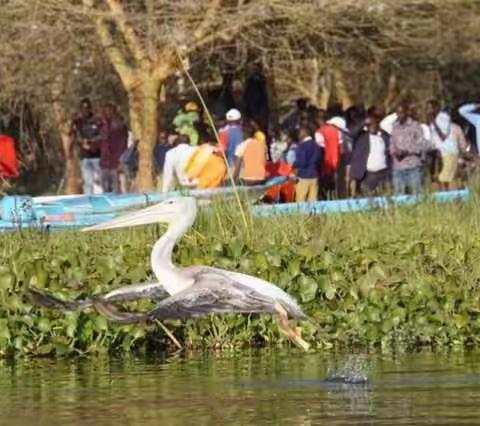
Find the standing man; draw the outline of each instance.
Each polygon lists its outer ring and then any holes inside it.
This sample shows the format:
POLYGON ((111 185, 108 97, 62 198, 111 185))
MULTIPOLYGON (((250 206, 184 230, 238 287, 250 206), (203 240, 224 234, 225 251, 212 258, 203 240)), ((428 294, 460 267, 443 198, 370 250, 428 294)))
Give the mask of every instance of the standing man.
POLYGON ((288 132, 292 131, 299 130, 303 120, 308 118, 307 108, 308 102, 306 98, 301 98, 296 101, 296 108, 292 110, 280 119, 280 125, 282 130, 286 130, 288 132))
POLYGON ((128 134, 128 129, 118 111, 117 107, 112 103, 108 103, 105 107, 103 112, 100 131, 101 139, 101 150, 100 163, 102 179, 102 185, 104 192, 120 193, 120 179, 119 175, 120 163, 120 157, 127 148, 128 134))
POLYGON ((229 166, 233 168, 235 163, 235 154, 237 147, 244 141, 243 131, 241 123, 242 116, 239 110, 235 109, 231 109, 226 114, 227 125, 220 131, 220 147, 224 150, 229 166))
POLYGON ((353 149, 351 159, 350 177, 357 182, 357 187, 359 191, 365 190, 369 193, 372 193, 383 187, 388 182, 390 175, 390 166, 389 135, 384 131, 380 129, 380 118, 373 110, 365 120, 366 130, 362 131, 356 140, 353 149))
POLYGON ((163 168, 163 173, 162 192, 164 193, 174 190, 175 186, 175 178, 181 186, 193 186, 193 182, 190 181, 186 173, 186 167, 195 151, 196 147, 192 146, 187 136, 183 135, 178 135, 172 143, 173 148, 169 149, 165 156, 163 168))
POLYGON ((267 147, 265 134, 259 130, 257 125, 248 123, 244 128, 244 134, 249 137, 237 147, 235 154, 236 159, 235 164, 234 177, 241 175, 242 183, 246 185, 256 185, 264 183, 266 176, 267 147))
POLYGON ((340 163, 341 147, 341 136, 346 127, 346 121, 341 117, 337 116, 325 122, 323 117, 319 116, 319 127, 315 134, 315 140, 323 149, 323 157, 321 169, 321 176, 320 181, 322 198, 328 198, 336 191, 337 173, 340 163))
POLYGON ((445 112, 441 111, 439 102, 434 99, 427 102, 426 111, 427 123, 429 127, 430 139, 430 145, 440 152, 442 163, 441 170, 438 176, 438 180, 443 190, 448 190, 453 189, 453 186, 458 164, 459 146, 452 134, 452 124, 450 116, 445 112))
POLYGON ((297 171, 298 182, 296 186, 296 201, 299 202, 309 201, 313 202, 318 200, 318 182, 320 175, 322 160, 322 149, 312 137, 309 128, 302 126, 299 131, 299 137, 300 143, 295 153, 295 158, 294 167, 297 171))
POLYGON ((469 103, 464 105, 460 107, 458 111, 460 115, 472 125, 475 127, 476 142, 474 147, 477 154, 480 153, 480 102, 477 101, 477 103, 469 103))
POLYGON ((423 173, 423 157, 426 147, 423 131, 419 123, 413 120, 410 115, 410 106, 405 104, 397 107, 397 120, 392 129, 392 133, 390 143, 390 153, 393 159, 393 184, 395 194, 405 194, 408 190, 412 193, 419 193, 422 187, 423 173))
POLYGON ((72 135, 79 147, 81 169, 83 184, 83 192, 86 194, 101 193, 101 180, 100 157, 101 152, 100 143, 100 123, 98 118, 94 116, 91 101, 87 98, 81 100, 80 105, 80 111, 74 119, 72 123, 72 127, 71 131, 72 135))
POLYGON ((19 168, 19 162, 17 158, 17 153, 14 139, 9 136, 0 133, 0 191, 5 178, 16 178, 20 175, 19 168))

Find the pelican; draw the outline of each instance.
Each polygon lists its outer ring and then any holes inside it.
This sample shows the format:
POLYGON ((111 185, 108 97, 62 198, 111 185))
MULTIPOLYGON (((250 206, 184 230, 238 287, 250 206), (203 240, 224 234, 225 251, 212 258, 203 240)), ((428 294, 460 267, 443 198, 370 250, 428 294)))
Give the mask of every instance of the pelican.
POLYGON ((110 221, 84 229, 83 231, 99 231, 157 223, 168 223, 167 232, 154 244, 151 254, 151 268, 159 283, 123 287, 100 297, 94 297, 75 302, 63 302, 35 291, 32 295, 35 301, 43 306, 66 310, 84 309, 92 305, 102 314, 119 323, 133 323, 151 320, 174 319, 183 320, 212 313, 218 314, 235 313, 267 313, 275 316, 280 330, 288 336, 293 342, 306 351, 311 347, 290 324, 289 320, 309 320, 294 298, 273 284, 253 276, 206 266, 177 267, 172 261, 172 252, 177 242, 192 226, 197 215, 197 200, 193 197, 180 197, 164 201, 142 210, 124 215, 110 221), (158 302, 152 310, 144 313, 121 312, 112 307, 111 303, 144 298, 159 298, 164 291, 170 295, 158 302))

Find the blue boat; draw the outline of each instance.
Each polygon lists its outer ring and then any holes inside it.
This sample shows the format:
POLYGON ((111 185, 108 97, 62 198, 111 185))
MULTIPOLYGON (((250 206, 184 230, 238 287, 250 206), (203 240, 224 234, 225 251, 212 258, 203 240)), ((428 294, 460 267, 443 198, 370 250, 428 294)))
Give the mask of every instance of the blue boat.
POLYGON ((469 190, 459 190, 455 191, 440 192, 424 195, 403 195, 387 197, 380 197, 323 201, 314 202, 262 205, 253 207, 252 214, 261 217, 272 217, 282 215, 317 215, 359 212, 382 208, 383 209, 393 206, 414 205, 424 201, 429 198, 438 203, 458 201, 464 201, 468 199, 469 195, 469 190))
MULTIPOLYGON (((190 189, 165 193, 152 192, 144 193, 114 194, 44 197, 18 196, 5 196, 0 202, 0 233, 22 229, 60 229, 90 226, 104 222, 113 218, 120 213, 130 209, 139 209, 158 202, 183 195, 194 196, 201 199, 229 196, 233 195, 234 187, 224 187, 214 189, 204 190, 190 189)), ((284 183, 288 178, 280 176, 272 178, 262 185, 248 186, 237 186, 235 189, 241 193, 262 193, 269 188, 284 183)))
MULTIPOLYGON (((135 193, 119 195, 111 194, 84 196, 35 197, 21 196, 6 196, 0 202, 0 232, 6 232, 24 229, 63 229, 87 227, 110 220, 126 210, 131 209, 139 209, 158 202, 183 195, 188 195, 206 199, 218 196, 230 196, 233 192, 233 187, 226 187, 213 190, 188 190, 165 193, 135 193)), ((470 194, 468 190, 457 190, 459 191, 438 192, 426 195, 409 195, 324 201, 253 206, 251 211, 253 216, 262 217, 273 217, 281 215, 318 215, 359 212, 387 208, 391 206, 413 205, 421 202, 428 198, 438 203, 467 200, 470 194)), ((283 177, 278 177, 270 179, 266 184, 248 187, 236 187, 241 192, 263 192, 270 187, 284 183, 287 178, 283 177)))

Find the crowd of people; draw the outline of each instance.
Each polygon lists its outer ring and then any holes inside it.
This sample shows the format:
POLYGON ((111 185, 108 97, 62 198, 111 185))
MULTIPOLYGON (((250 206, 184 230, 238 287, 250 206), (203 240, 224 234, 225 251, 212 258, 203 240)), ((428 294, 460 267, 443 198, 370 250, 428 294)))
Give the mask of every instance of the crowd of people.
MULTIPOLYGON (((215 122, 218 133, 207 124, 204 113, 196 102, 189 101, 178 111, 170 125, 160 128, 157 143, 152 152, 159 190, 167 192, 179 187, 213 188, 230 184, 232 178, 242 185, 256 185, 265 182, 270 176, 285 175, 291 178, 284 188, 272 193, 272 201, 307 201, 394 192, 398 194, 421 192, 427 183, 432 183, 445 190, 454 189, 465 164, 476 164, 478 151, 476 135, 480 130, 480 105, 467 103, 458 109, 458 116, 462 121, 452 119, 436 99, 429 100, 423 107, 403 102, 389 115, 377 107, 368 108, 352 107, 344 111, 338 105, 326 111, 308 103, 307 99, 299 99, 294 108, 279 120, 279 125, 273 131, 249 117, 243 117, 241 109, 231 108, 215 122), (464 133, 466 124, 474 129, 467 138, 464 133)), ((113 104, 107 104, 99 114, 94 113, 91 102, 84 98, 79 112, 73 121, 72 131, 80 151, 84 193, 119 192, 134 191, 134 177, 138 170, 138 142, 113 104)))

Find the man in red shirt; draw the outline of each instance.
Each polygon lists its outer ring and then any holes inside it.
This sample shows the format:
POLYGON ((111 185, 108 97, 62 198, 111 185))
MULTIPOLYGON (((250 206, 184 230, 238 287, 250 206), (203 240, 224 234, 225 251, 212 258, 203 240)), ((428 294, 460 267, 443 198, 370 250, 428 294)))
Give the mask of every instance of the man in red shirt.
POLYGON ((326 122, 320 117, 320 125, 315 134, 315 139, 318 145, 324 150, 321 168, 320 186, 322 195, 328 197, 328 193, 336 190, 336 173, 338 169, 340 161, 341 133, 341 129, 345 127, 344 123, 340 117, 335 117, 326 122))
POLYGON ((113 103, 107 103, 101 120, 100 135, 101 145, 100 160, 100 164, 102 175, 102 187, 104 192, 120 193, 121 189, 119 176, 120 162, 120 158, 127 147, 128 133, 128 129, 117 108, 113 103))
POLYGON ((10 137, 2 134, 0 134, 0 178, 15 178, 19 176, 19 163, 16 156, 16 151, 15 144, 14 140, 10 137))

